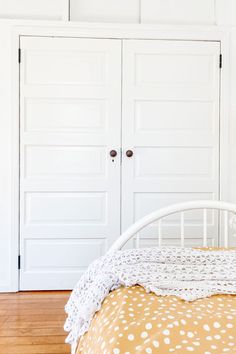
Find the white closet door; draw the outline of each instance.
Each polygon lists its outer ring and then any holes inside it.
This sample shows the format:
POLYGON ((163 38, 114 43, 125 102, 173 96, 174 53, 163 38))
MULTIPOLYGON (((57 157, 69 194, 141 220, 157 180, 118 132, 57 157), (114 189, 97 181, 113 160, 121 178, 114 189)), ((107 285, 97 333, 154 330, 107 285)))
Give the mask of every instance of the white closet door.
POLYGON ((64 38, 23 37, 21 41, 22 61, 20 67, 20 223, 20 250, 21 256, 20 289, 71 289, 91 261, 102 255, 120 233, 120 161, 119 150, 120 146, 121 98, 121 44, 119 40, 64 38), (112 159, 109 152, 114 149, 119 153, 112 159))
MULTIPOLYGON (((217 199, 219 195, 219 89, 220 70, 219 65, 220 46, 219 42, 142 40, 125 40, 124 44, 123 71, 123 115, 122 132, 123 148, 122 177, 122 225, 123 231, 136 220, 154 210, 172 203, 196 199, 217 199), (133 157, 126 157, 126 150, 133 150, 133 157)), ((203 229, 200 223, 201 215, 197 212, 186 214, 188 245, 199 245, 202 238, 203 229)), ((163 224, 163 232, 164 244, 180 244, 180 231, 176 226, 177 222, 176 217, 170 217, 163 224)), ((140 233, 140 246, 148 246, 157 243, 158 227, 154 225, 140 233)), ((211 213, 208 217, 209 229, 209 244, 217 244, 217 216, 211 213)))

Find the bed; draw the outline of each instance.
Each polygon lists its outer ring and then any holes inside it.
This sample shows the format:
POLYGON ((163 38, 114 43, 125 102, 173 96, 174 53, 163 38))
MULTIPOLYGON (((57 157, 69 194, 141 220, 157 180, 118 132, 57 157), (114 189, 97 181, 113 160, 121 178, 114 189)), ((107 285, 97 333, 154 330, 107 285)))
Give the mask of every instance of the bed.
MULTIPOLYGON (((109 262, 114 262, 115 256, 131 238, 138 234, 141 229, 155 221, 159 224, 158 249, 135 251, 136 261, 132 266, 134 276, 135 266, 138 272, 137 260, 144 254, 150 262, 143 262, 140 267, 149 269, 154 259, 161 257, 161 268, 166 262, 164 256, 172 252, 176 260, 184 260, 178 274, 183 273, 193 253, 193 259, 197 260, 193 267, 197 274, 206 268, 212 272, 212 265, 219 268, 218 276, 212 279, 211 285, 215 282, 220 287, 213 291, 202 287, 200 293, 189 298, 184 295, 188 288, 189 279, 184 275, 182 280, 186 281, 186 289, 182 285, 177 291, 175 282, 174 291, 164 288, 160 291, 141 280, 134 277, 125 281, 127 277, 126 269, 130 264, 130 260, 127 261, 127 254, 133 256, 132 251, 127 251, 125 267, 119 269, 118 275, 124 272, 123 282, 115 283, 114 278, 102 295, 91 313, 92 315, 81 333, 77 332, 76 341, 69 341, 72 345, 72 353, 81 354, 96 354, 169 353, 176 353, 183 354, 191 352, 209 354, 236 353, 236 249, 228 249, 228 241, 229 227, 234 227, 235 222, 236 206, 232 204, 213 201, 198 201, 178 204, 157 211, 145 217, 130 227, 114 244, 108 252, 109 262), (185 248, 185 212, 194 209, 202 209, 203 221, 203 248, 194 250, 185 248), (175 213, 180 213, 180 239, 181 247, 170 250, 161 246, 162 239, 161 220, 165 217, 175 213), (221 213, 223 240, 223 248, 212 249, 207 247, 207 209, 215 209, 221 213), (210 267, 207 263, 210 258, 210 267), (219 261, 223 263, 215 264, 219 261)), ((95 266, 94 278, 99 284, 103 282, 98 279, 99 269, 98 262, 95 266)), ((169 278, 174 273, 175 265, 168 264, 169 278)), ((193 282, 198 284, 197 291, 201 287, 198 276, 193 282)), ((76 311, 86 311, 81 304, 76 311)), ((159 278, 157 283, 162 285, 159 278)), ((120 264, 120 258, 116 266, 120 264)), ((202 277, 205 281, 209 279, 202 277)), ((164 279, 169 284, 173 284, 164 279)), ((75 298, 71 302, 75 302, 75 298)))

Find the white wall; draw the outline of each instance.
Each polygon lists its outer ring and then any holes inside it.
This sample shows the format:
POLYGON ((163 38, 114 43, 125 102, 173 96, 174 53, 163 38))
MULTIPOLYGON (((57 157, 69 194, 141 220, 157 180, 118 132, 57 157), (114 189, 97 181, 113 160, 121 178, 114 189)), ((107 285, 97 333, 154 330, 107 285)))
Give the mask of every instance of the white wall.
POLYGON ((141 22, 147 23, 158 23, 185 24, 215 24, 215 0, 149 0, 141 0, 141 22))
POLYGON ((23 19, 30 19, 61 20, 65 19, 68 15, 68 6, 69 8, 68 0, 0 0, 0 18, 23 19))
POLYGON ((0 290, 8 291, 11 287, 10 261, 11 263, 10 252, 12 232, 12 226, 13 226, 11 213, 12 201, 12 171, 11 167, 12 155, 12 139, 11 104, 11 60, 9 60, 9 55, 11 52, 11 34, 10 27, 0 24, 0 50, 1 54, 0 77, 0 98, 1 116, 0 139, 0 159, 1 163, 0 178, 0 290))
POLYGON ((216 14, 221 14, 218 20, 224 22, 226 18, 231 18, 231 24, 233 20, 233 14, 232 10, 235 0, 39 0, 0 0, 0 18, 43 19, 62 20, 67 18, 69 6, 70 8, 70 16, 71 20, 87 21, 120 22, 144 22, 188 24, 213 24, 217 21, 216 14))
POLYGON ((236 28, 233 28, 231 35, 231 52, 230 75, 231 79, 230 86, 230 90, 231 94, 230 99, 230 117, 229 138, 230 154, 229 177, 229 200, 236 203, 236 28))
POLYGON ((216 18, 216 23, 219 25, 236 25, 236 1, 234 0, 215 0, 216 2, 215 14, 216 18))
POLYGON ((141 22, 145 23, 186 24, 220 24, 236 25, 236 0, 6 0, 0 0, 0 18, 52 20, 66 20, 69 16, 69 7, 70 9, 70 17, 72 21, 115 22, 131 22, 136 23, 141 22))
POLYGON ((236 0, 39 0, 0 0, 0 18, 52 20, 67 20, 69 17, 73 21, 108 22, 148 23, 171 24, 219 24, 236 25, 236 0))
MULTIPOLYGON (((89 21, 134 22, 172 23, 177 24, 186 23, 190 25, 195 24, 208 24, 213 26, 222 25, 231 30, 231 62, 230 69, 231 81, 230 85, 231 93, 229 144, 230 148, 229 173, 229 193, 228 200, 236 202, 236 63, 236 14, 236 0, 128 0, 71 0, 71 16, 73 20, 89 21)), ((11 163, 13 151, 13 142, 15 138, 12 134, 13 128, 11 110, 11 74, 12 64, 10 58, 16 61, 16 52, 13 57, 11 40, 12 36, 11 25, 4 20, 0 25, 0 49, 1 55, 0 78, 0 106, 1 110, 0 141, 0 159, 1 163, 0 184, 0 291, 13 289, 12 284, 11 266, 13 259, 16 263, 16 255, 10 253, 14 243, 14 220, 17 216, 10 214, 14 201, 12 197, 13 185, 13 173, 11 163)), ((0 0, 0 18, 22 18, 62 20, 68 18, 68 0, 0 0)))
MULTIPOLYGON (((216 0, 217 4, 216 19, 218 24, 226 26, 231 29, 230 52, 230 79, 231 77, 230 86, 230 110, 229 133, 229 150, 230 154, 229 159, 229 195, 228 200, 236 203, 236 0, 216 0)), ((236 238, 234 238, 234 246, 236 246, 236 238)))
POLYGON ((100 1, 92 0, 70 0, 70 19, 73 21, 91 21, 95 22, 99 21, 106 22, 133 22, 131 23, 139 22, 140 11, 139 4, 139 0, 98 0, 100 1))

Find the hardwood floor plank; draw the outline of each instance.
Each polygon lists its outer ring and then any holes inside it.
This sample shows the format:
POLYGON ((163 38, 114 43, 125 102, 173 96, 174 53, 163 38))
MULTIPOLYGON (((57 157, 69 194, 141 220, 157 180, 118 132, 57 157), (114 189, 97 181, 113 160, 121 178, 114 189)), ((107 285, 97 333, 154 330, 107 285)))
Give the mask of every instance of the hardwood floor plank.
MULTIPOLYGON (((14 297, 6 298, 8 297, 0 298, 0 302, 3 303, 4 303, 4 301, 8 302, 19 303, 26 300, 24 299, 27 299, 27 301, 32 302, 38 301, 43 303, 44 302, 48 302, 48 299, 50 299, 49 295, 47 294, 44 296, 39 297, 36 293, 34 296, 29 297, 24 296, 14 297)), ((55 302, 57 301, 59 302, 64 301, 68 299, 70 294, 66 295, 64 295, 60 297, 59 296, 55 296, 54 300, 55 302)), ((1 292, 0 294, 1 296, 1 292)))
POLYGON ((63 328, 64 323, 66 316, 64 308, 71 292, 65 291, 60 292, 56 291, 48 292, 23 292, 6 294, 0 294, 0 354, 70 354, 70 346, 64 343, 67 335, 63 328))
POLYGON ((46 328, 61 327, 62 321, 43 321, 37 322, 39 321, 20 322, 9 321, 5 321, 4 326, 6 328, 12 329, 25 328, 46 328))
MULTIPOLYGON (((0 310, 6 310, 6 305, 10 306, 12 308, 27 308, 36 307, 40 305, 41 308, 51 308, 52 306, 52 305, 48 299, 37 299, 33 300, 29 299, 20 299, 8 300, 4 299, 6 300, 0 300, 0 310)), ((63 308, 66 302, 67 302, 67 298, 65 299, 57 299, 53 301, 53 309, 54 308, 63 308)))
POLYGON ((41 336, 60 335, 65 335, 65 332, 62 325, 61 327, 49 328, 27 328, 9 329, 1 328, 0 333, 0 337, 12 337, 31 336, 41 336))
POLYGON ((6 321, 7 323, 8 317, 9 316, 0 316, 0 329, 3 327, 1 326, 5 326, 6 321))
POLYGON ((0 345, 0 353, 3 354, 68 354, 70 353, 70 349, 68 345, 64 344, 55 344, 51 345, 13 345, 15 346, 7 345, 0 345))
POLYGON ((0 337, 0 345, 10 345, 8 344, 15 345, 29 345, 48 344, 65 344, 65 336, 63 335, 55 335, 53 336, 38 336, 40 337, 35 336, 11 337, 0 337))
POLYGON ((50 291, 45 291, 37 292, 39 291, 36 291, 32 292, 28 292, 8 293, 1 293, 0 296, 0 301, 6 299, 52 299, 52 297, 55 299, 67 299, 69 296, 71 292, 72 291, 61 291, 63 292, 58 291, 48 292, 50 291))
MULTIPOLYGON (((64 321, 66 317, 66 315, 61 315, 63 314, 58 315, 48 314, 44 314, 42 315, 37 315, 37 321, 54 321, 52 320, 60 321, 64 321)), ((25 322, 23 321, 27 322, 36 320, 36 319, 35 315, 13 315, 9 316, 7 321, 13 322, 11 321, 25 322)))
MULTIPOLYGON (((3 315, 7 315, 6 314, 9 316, 13 315, 14 316, 19 315, 17 316, 26 315, 43 315, 47 313, 49 315, 61 315, 65 314, 65 311, 63 307, 59 308, 49 307, 51 308, 43 309, 35 304, 35 307, 25 308, 26 309, 16 308, 9 308, 9 310, 4 312, 3 315)), ((1 316, 1 312, 0 314, 1 316)))

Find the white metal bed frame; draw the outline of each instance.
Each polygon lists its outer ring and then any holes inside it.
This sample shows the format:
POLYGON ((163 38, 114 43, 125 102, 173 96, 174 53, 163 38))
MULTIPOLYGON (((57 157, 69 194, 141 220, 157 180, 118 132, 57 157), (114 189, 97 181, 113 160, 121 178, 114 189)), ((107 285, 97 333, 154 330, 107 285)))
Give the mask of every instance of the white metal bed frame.
MULTIPOLYGON (((232 213, 236 215, 236 205, 234 204, 220 201, 204 200, 200 200, 198 201, 193 201, 175 204, 169 206, 158 210, 151 213, 142 218, 136 222, 123 233, 114 243, 109 250, 108 253, 119 250, 134 236, 145 227, 154 222, 158 221, 158 243, 160 247, 162 244, 162 219, 168 216, 176 213, 180 213, 180 233, 181 247, 184 247, 185 235, 185 217, 184 213, 191 210, 202 209, 203 211, 203 221, 202 225, 203 237, 203 247, 207 247, 207 209, 216 210, 223 214, 223 246, 228 248, 229 240, 229 214, 232 213)), ((136 236, 136 243, 137 249, 139 246, 139 236, 136 236)), ((236 222, 236 219, 232 220, 236 222)))
MULTIPOLYGON (((155 211, 147 215, 136 222, 123 233, 114 243, 108 251, 108 253, 119 250, 133 237, 140 231, 147 226, 153 222, 158 221, 158 240, 159 246, 161 246, 162 240, 162 225, 161 220, 168 216, 176 213, 180 213, 180 232, 181 246, 184 247, 185 233, 185 217, 184 213, 191 210, 203 209, 203 221, 202 225, 203 235, 203 246, 207 248, 207 210, 218 210, 219 212, 223 212, 223 223, 224 247, 228 247, 229 229, 229 214, 233 212, 235 219, 232 221, 236 224, 236 204, 229 203, 220 201, 204 200, 200 200, 198 201, 193 201, 175 204, 169 206, 155 211)), ((71 354, 75 354, 76 352, 77 343, 73 343, 71 347, 71 354)), ((137 236, 136 246, 139 247, 139 236, 137 236)))

